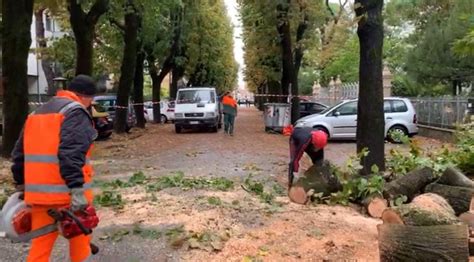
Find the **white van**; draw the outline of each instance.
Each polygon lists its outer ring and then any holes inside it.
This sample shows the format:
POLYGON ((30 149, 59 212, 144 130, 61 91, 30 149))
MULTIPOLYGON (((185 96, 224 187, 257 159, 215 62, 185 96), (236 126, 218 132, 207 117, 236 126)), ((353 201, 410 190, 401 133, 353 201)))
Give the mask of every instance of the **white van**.
POLYGON ((175 106, 175 129, 176 133, 180 133, 185 128, 208 128, 213 132, 217 132, 220 127, 221 129, 221 108, 219 99, 216 92, 215 88, 203 87, 197 87, 193 88, 184 88, 178 90, 175 106))

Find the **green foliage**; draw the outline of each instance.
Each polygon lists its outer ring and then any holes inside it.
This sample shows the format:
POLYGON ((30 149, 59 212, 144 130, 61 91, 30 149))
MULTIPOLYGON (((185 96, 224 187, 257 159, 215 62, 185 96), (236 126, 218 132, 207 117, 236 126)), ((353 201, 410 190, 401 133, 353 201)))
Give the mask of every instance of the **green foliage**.
POLYGON ((221 206, 223 202, 222 201, 219 197, 213 196, 209 197, 208 196, 207 202, 211 205, 217 206, 221 206))
POLYGON ((402 152, 393 148, 387 160, 387 169, 396 176, 406 175, 410 171, 420 167, 431 167, 437 174, 441 174, 447 167, 452 166, 458 167, 468 175, 474 174, 474 131, 472 124, 468 124, 459 127, 456 133, 457 140, 453 150, 445 146, 441 151, 435 152, 431 151, 425 152, 416 141, 411 141, 407 138, 404 139, 409 146, 409 152, 402 152))
POLYGON ((390 205, 391 207, 396 206, 400 206, 408 201, 408 197, 406 195, 402 195, 395 198, 396 199, 391 199, 390 201, 390 205))
POLYGON ((112 191, 104 191, 100 194, 95 196, 94 201, 94 205, 98 206, 107 207, 111 207, 115 209, 121 209, 125 206, 125 202, 122 198, 122 195, 116 192, 112 191))
POLYGON ((331 78, 339 75, 342 82, 354 82, 358 81, 360 55, 359 54, 359 41, 357 35, 352 35, 341 48, 336 51, 334 55, 330 58, 328 62, 322 70, 321 75, 322 82, 325 86, 329 82, 331 78))
POLYGON ((234 182, 225 178, 212 178, 208 179, 204 178, 189 177, 185 177, 183 172, 177 172, 175 175, 160 177, 156 179, 156 181, 148 183, 146 186, 147 192, 154 192, 162 190, 166 188, 172 188, 177 187, 183 190, 198 189, 212 189, 222 191, 228 191, 234 187, 234 182))
POLYGON ((109 182, 98 180, 94 181, 94 184, 99 187, 103 189, 108 189, 112 188, 112 189, 133 187, 139 185, 143 185, 148 179, 144 174, 142 171, 135 173, 126 181, 121 180, 117 179, 109 182))

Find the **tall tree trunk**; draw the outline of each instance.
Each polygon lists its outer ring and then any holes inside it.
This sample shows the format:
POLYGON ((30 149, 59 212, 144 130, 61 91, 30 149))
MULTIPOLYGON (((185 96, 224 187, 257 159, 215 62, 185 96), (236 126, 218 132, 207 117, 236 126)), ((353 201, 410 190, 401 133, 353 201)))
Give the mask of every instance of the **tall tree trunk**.
POLYGON ((9 157, 23 126, 28 113, 28 91, 27 60, 31 42, 30 25, 31 27, 33 12, 33 0, 2 0, 2 30, 1 34, 2 48, 2 75, 4 91, 3 112, 4 119, 2 143, 3 145, 1 152, 3 156, 9 157))
POLYGON ((277 29, 280 36, 280 42, 282 50, 282 78, 281 83, 283 91, 288 90, 289 92, 289 86, 291 83, 291 93, 292 97, 291 102, 291 123, 294 124, 299 117, 299 111, 298 84, 296 72, 293 57, 293 52, 291 38, 291 32, 288 14, 291 1, 287 0, 287 4, 277 4, 277 14, 278 22, 277 29))
POLYGON ((75 36, 76 48, 76 75, 83 74, 92 75, 93 69, 93 42, 95 31, 95 27, 101 15, 108 11, 109 4, 109 0, 96 0, 88 13, 85 13, 81 6, 81 2, 76 0, 68 0, 68 8, 70 15, 70 23, 75 36))
POLYGON ((173 57, 169 56, 164 63, 163 67, 161 69, 159 73, 157 66, 156 68, 155 59, 153 56, 149 56, 149 63, 150 67, 149 72, 152 79, 152 91, 153 111, 153 115, 154 123, 161 123, 161 111, 159 103, 161 99, 161 85, 163 81, 167 74, 171 71, 172 67, 171 61, 173 57))
POLYGON ((121 72, 117 94, 117 104, 114 128, 117 133, 123 133, 127 131, 127 119, 130 91, 134 80, 137 57, 136 59, 137 53, 139 19, 132 0, 128 0, 126 7, 125 21, 124 42, 124 47, 123 58, 121 66, 121 72))
POLYGON ((172 71, 172 75, 170 92, 170 96, 172 99, 176 99, 177 95, 178 87, 178 83, 180 79, 184 76, 184 72, 185 70, 183 66, 174 66, 172 71))
POLYGON ((135 72, 134 83, 133 100, 136 105, 134 107, 137 120, 137 127, 141 128, 145 128, 146 121, 144 115, 144 105, 143 107, 144 100, 143 96, 144 80, 144 67, 145 53, 139 49, 136 60, 136 67, 135 72))
POLYGON ((45 29, 43 19, 43 15, 46 9, 44 8, 39 8, 35 13, 36 40, 38 44, 39 50, 37 50, 37 54, 40 55, 41 63, 43 71, 44 72, 48 87, 48 95, 56 95, 56 89, 53 80, 55 76, 52 66, 52 61, 47 57, 42 54, 43 50, 47 47, 47 41, 45 37, 45 29))
POLYGON ((372 165, 378 166, 379 170, 385 170, 384 147, 384 127, 383 92, 382 70, 383 30, 383 19, 382 14, 383 0, 355 0, 356 14, 360 18, 357 32, 360 44, 359 90, 357 133, 357 152, 361 152, 365 148, 369 149, 369 154, 361 159, 361 163, 363 167, 363 174, 370 174, 372 165))

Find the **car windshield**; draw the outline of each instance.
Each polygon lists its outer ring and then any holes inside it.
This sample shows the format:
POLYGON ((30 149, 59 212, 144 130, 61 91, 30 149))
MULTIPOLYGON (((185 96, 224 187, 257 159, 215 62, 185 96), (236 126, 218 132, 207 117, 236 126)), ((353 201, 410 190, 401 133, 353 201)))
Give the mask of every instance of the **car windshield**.
POLYGON ((179 90, 179 95, 177 101, 178 104, 186 104, 205 103, 215 103, 215 94, 212 92, 208 90, 181 90, 180 92, 179 90))
POLYGON ((334 108, 342 104, 344 101, 342 101, 340 102, 335 105, 331 107, 329 107, 322 111, 317 114, 324 114, 328 112, 334 108))

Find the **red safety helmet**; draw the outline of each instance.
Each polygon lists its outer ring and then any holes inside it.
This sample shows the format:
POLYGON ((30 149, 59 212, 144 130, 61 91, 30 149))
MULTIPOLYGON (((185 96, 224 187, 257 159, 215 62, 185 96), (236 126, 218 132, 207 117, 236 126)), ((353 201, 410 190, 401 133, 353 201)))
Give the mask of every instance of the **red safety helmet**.
POLYGON ((325 132, 320 130, 316 130, 311 133, 312 135, 312 144, 318 149, 323 149, 327 144, 328 136, 325 132))

